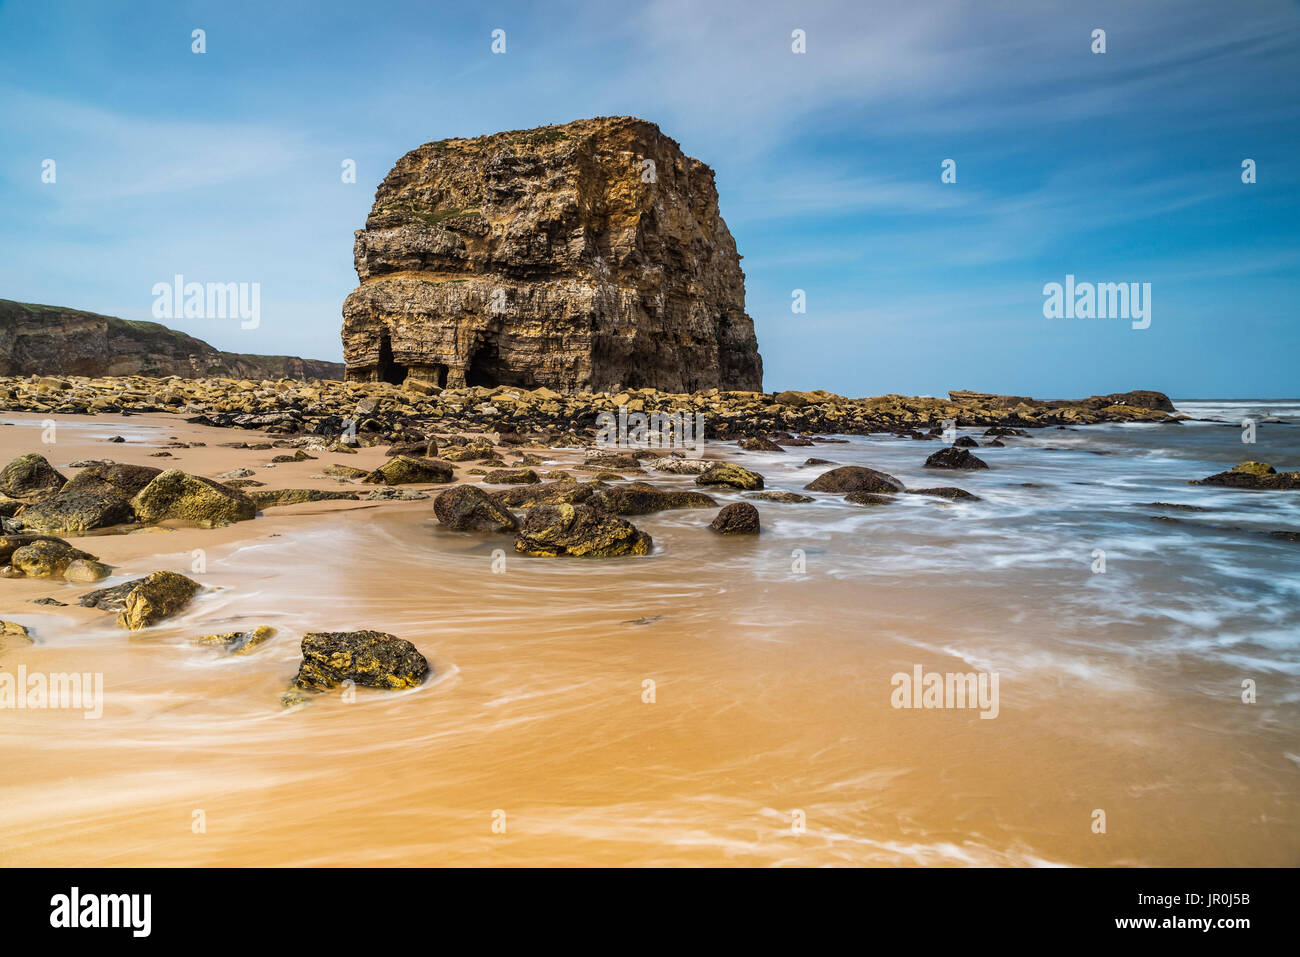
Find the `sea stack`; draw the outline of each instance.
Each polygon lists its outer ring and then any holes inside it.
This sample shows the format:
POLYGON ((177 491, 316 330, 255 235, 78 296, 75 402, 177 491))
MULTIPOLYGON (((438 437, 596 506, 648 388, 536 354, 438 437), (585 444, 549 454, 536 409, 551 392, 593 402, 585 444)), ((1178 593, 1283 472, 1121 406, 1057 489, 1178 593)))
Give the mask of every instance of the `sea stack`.
POLYGON ((357 231, 353 256, 360 284, 344 301, 342 334, 347 379, 448 387, 508 385, 573 393, 647 388, 676 393, 709 390, 762 391, 762 366, 752 321, 744 309, 744 278, 734 240, 720 215, 713 171, 649 122, 631 117, 604 117, 522 131, 426 143, 402 157, 381 183, 364 229, 357 231))

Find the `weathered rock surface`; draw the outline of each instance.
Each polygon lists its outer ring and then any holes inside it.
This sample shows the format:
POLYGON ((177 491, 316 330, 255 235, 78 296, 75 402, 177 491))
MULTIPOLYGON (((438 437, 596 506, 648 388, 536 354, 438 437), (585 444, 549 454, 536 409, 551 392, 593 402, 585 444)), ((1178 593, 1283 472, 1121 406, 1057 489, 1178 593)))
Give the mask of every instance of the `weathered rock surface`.
POLYGON ((430 672, 428 662, 412 643, 389 634, 370 630, 351 632, 307 633, 301 643, 303 659, 292 684, 297 688, 313 692, 321 692, 339 687, 345 680, 361 686, 394 690, 416 687, 422 683, 430 672))
POLYGON ((699 474, 696 478, 696 483, 702 485, 720 485, 747 491, 760 490, 764 487, 764 479, 760 474, 731 463, 717 463, 699 474))
POLYGON ((130 500, 164 470, 155 467, 114 463, 96 463, 83 468, 60 491, 64 493, 85 492, 113 495, 130 500))
POLYGON ((255 627, 252 631, 232 632, 203 636, 195 639, 196 644, 221 647, 232 655, 241 656, 247 655, 276 635, 275 628, 263 625, 255 627))
POLYGON ((30 578, 55 578, 62 577, 64 572, 72 562, 81 559, 94 560, 95 556, 74 547, 62 540, 49 538, 38 538, 13 550, 9 560, 13 568, 30 578))
POLYGON ((617 515, 635 515, 648 514, 664 510, 705 507, 716 507, 716 501, 707 494, 688 490, 662 489, 643 483, 633 483, 626 485, 609 487, 599 491, 586 500, 589 505, 617 515))
POLYGON ((805 486, 806 490, 837 493, 860 492, 868 492, 890 494, 903 491, 905 487, 901 481, 891 475, 870 468, 857 466, 841 466, 823 474, 805 486))
POLYGON ((969 470, 988 469, 988 464, 965 448, 953 447, 947 447, 929 456, 924 464, 925 468, 940 469, 952 469, 969 470))
POLYGON ((459 485, 441 492, 435 497, 433 505, 435 516, 441 524, 456 531, 514 532, 518 524, 513 514, 500 501, 476 486, 459 485))
POLYGON ((209 344, 155 322, 131 321, 67 308, 0 300, 0 375, 66 375, 99 376, 119 375, 268 377, 342 379, 343 366, 338 363, 281 356, 257 356, 221 352, 209 344))
POLYGON ((15 499, 28 499, 50 494, 62 488, 66 482, 66 478, 49 464, 43 455, 35 453, 29 453, 17 457, 8 463, 0 472, 0 493, 15 499))
POLYGON ((515 550, 528 556, 545 557, 572 556, 593 557, 607 557, 648 554, 652 547, 651 537, 626 520, 583 504, 543 504, 533 508, 522 523, 515 544, 515 550))
POLYGON ((454 481, 454 471, 451 466, 442 461, 398 455, 363 479, 364 483, 393 485, 412 484, 440 484, 454 481))
POLYGON ((943 498, 953 501, 959 500, 966 501, 981 501, 979 497, 965 490, 955 487, 933 487, 931 488, 911 489, 907 490, 909 494, 916 494, 943 498))
POLYGON ((122 610, 115 621, 119 626, 131 630, 143 629, 184 608, 201 587, 197 582, 177 573, 166 571, 157 571, 137 582, 125 597, 122 610))
POLYGON ((63 490, 26 507, 21 514, 22 527, 39 532, 79 535, 91 530, 128 523, 134 520, 134 513, 127 499, 116 495, 97 492, 63 490))
POLYGON ((1201 480, 1197 484, 1252 490, 1300 490, 1300 472, 1277 472, 1274 467, 1266 463, 1249 461, 1241 463, 1230 470, 1213 475, 1201 480))
POLYGON ((733 238, 720 216, 713 172, 649 122, 629 117, 602 117, 558 126, 428 143, 403 156, 380 185, 364 230, 357 232, 353 258, 361 285, 344 301, 342 334, 348 379, 423 383, 425 388, 490 385, 543 386, 562 392, 651 387, 678 393, 710 388, 759 390, 762 368, 751 321, 744 308, 744 279, 733 238))
POLYGON ((203 477, 189 474, 175 468, 160 473, 130 501, 140 522, 151 523, 172 519, 181 519, 206 527, 215 527, 254 518, 257 509, 252 500, 244 493, 203 477))
POLYGON ((730 504, 721 509, 708 527, 717 533, 734 535, 743 534, 760 534, 760 517, 757 508, 749 503, 742 502, 730 504))
POLYGON ((316 489, 280 489, 276 490, 255 490, 247 493, 258 509, 322 501, 335 500, 357 500, 360 496, 355 492, 318 490, 316 489))

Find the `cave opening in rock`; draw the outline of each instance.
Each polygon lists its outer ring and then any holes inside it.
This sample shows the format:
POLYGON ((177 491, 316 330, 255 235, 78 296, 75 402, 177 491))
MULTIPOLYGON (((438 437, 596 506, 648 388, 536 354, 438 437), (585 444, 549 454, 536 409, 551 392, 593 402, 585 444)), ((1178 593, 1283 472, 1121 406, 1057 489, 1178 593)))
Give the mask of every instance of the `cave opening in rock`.
POLYGON ((531 387, 531 377, 502 363, 495 340, 488 340, 480 345, 472 355, 466 373, 466 384, 471 387, 476 386, 490 387, 503 386, 531 387))
POLYGON ((395 362, 392 351, 388 332, 385 328, 381 333, 378 359, 376 366, 376 381, 401 385, 405 380, 408 373, 407 367, 395 362))

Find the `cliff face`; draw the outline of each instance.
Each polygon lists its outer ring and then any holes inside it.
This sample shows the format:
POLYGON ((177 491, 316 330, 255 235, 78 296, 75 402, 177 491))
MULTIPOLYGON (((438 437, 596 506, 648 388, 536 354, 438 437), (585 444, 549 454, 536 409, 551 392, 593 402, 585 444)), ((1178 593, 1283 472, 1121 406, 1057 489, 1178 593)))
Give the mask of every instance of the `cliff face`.
POLYGON ((401 383, 408 376, 444 387, 485 385, 544 386, 565 392, 652 388, 674 393, 708 389, 761 391, 762 366, 751 319, 744 312, 744 278, 734 242, 720 215, 713 172, 646 121, 623 116, 426 144, 402 157, 380 186, 365 228, 357 232, 353 258, 361 284, 344 302, 342 334, 348 379, 401 383))
POLYGON ((259 356, 223 352, 200 340, 154 322, 132 321, 72 309, 0 300, 0 375, 168 376, 175 375, 189 378, 211 376, 266 379, 291 378, 342 379, 343 366, 339 363, 282 356, 259 356))

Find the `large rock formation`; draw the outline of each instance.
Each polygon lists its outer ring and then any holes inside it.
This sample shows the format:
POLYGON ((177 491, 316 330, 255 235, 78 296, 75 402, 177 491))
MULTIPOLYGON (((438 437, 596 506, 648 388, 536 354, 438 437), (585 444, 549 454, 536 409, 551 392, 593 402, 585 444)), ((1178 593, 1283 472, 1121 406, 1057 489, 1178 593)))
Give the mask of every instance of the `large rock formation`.
POLYGON ((261 356, 222 352, 205 342, 155 322, 132 321, 73 309, 0 300, 0 375, 167 376, 197 377, 342 379, 343 366, 339 363, 285 356, 261 356))
POLYGON ((710 389, 761 391, 762 367, 751 319, 744 310, 744 278, 733 238, 720 216, 712 169, 688 156, 653 123, 629 117, 608 117, 469 139, 450 139, 425 144, 402 157, 380 185, 365 228, 356 233, 354 259, 361 285, 343 303, 343 341, 348 379, 401 383, 408 377, 438 386, 511 385, 568 392, 650 388, 676 393, 710 389))

